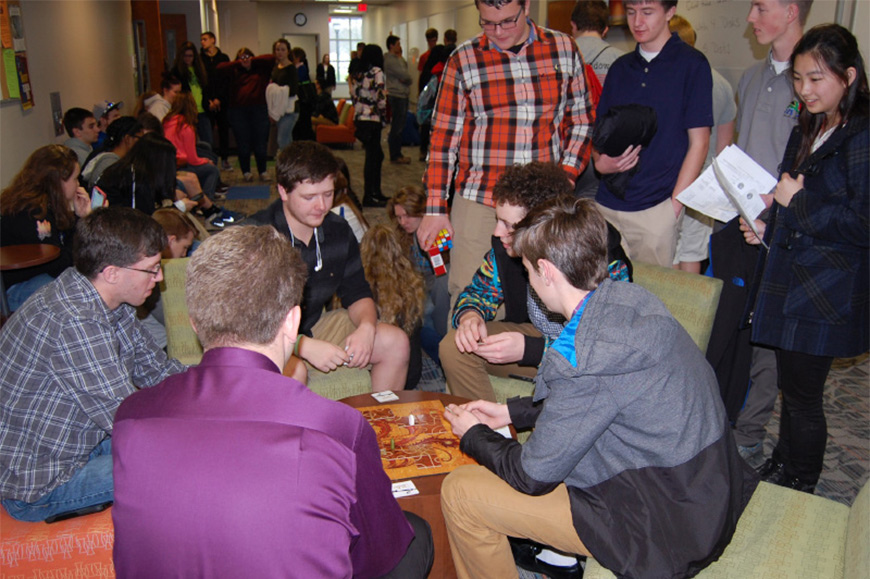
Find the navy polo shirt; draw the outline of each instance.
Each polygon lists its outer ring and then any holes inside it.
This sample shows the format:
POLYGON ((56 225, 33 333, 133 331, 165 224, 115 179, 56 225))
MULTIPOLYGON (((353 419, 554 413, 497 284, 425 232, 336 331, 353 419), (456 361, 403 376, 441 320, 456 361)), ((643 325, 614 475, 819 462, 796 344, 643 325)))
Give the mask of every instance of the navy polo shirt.
POLYGON ((640 168, 629 183, 624 201, 616 197, 607 189, 604 179, 600 183, 596 199, 604 207, 619 211, 641 211, 657 205, 671 196, 688 148, 688 128, 713 127, 711 69, 705 56, 679 39, 676 33, 672 33, 659 55, 650 62, 642 58, 638 45, 634 51, 617 59, 611 67, 597 109, 598 118, 603 115, 614 105, 639 104, 650 106, 656 111, 658 130, 650 144, 640 154, 640 168))
MULTIPOLYGON (((345 220, 332 212, 328 212, 322 224, 315 232, 320 245, 322 266, 317 269, 317 242, 313 235, 307 246, 296 237, 294 244, 308 268, 308 278, 303 292, 301 308, 302 314, 299 332, 310 337, 312 328, 320 318, 324 307, 337 294, 343 307, 347 308, 360 299, 373 297, 370 287, 365 277, 358 244, 352 230, 345 220)), ((283 202, 279 199, 263 210, 249 217, 245 224, 270 225, 287 237, 291 238, 290 229, 283 211, 283 202)))

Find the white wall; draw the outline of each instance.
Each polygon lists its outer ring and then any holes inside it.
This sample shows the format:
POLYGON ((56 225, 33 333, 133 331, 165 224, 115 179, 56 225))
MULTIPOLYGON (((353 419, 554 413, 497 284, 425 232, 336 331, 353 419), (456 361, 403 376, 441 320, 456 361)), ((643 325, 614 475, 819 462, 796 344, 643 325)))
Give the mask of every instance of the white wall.
POLYGON ((94 104, 104 99, 123 100, 127 112, 135 105, 131 13, 129 2, 81 0, 22 0, 21 4, 27 47, 28 63, 36 105, 28 111, 22 111, 19 101, 4 102, 0 107, 0 186, 5 187, 33 151, 43 145, 63 142, 68 136, 54 137, 49 93, 59 91, 64 110, 77 106, 91 110, 94 104))

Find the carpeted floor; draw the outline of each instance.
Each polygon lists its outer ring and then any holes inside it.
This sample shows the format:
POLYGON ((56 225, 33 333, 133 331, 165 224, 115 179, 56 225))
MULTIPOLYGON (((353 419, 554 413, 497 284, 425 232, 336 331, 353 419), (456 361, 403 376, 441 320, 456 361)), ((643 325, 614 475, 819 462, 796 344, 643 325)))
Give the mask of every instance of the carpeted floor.
MULTIPOLYGON (((815 494, 847 504, 851 504, 861 487, 870 478, 870 363, 867 355, 854 359, 836 361, 829 377, 825 397, 825 409, 828 422, 829 437, 825 459, 825 468, 815 494)), ((408 185, 420 185, 425 163, 418 161, 419 153, 416 147, 406 147, 403 153, 413 161, 407 165, 392 164, 387 160, 383 164, 382 191, 389 197, 402 187, 408 185)), ((334 148, 335 154, 345 160, 350 170, 353 189, 360 195, 363 188, 363 172, 364 154, 358 143, 354 149, 334 148)), ((249 214, 259 210, 278 197, 277 190, 273 181, 269 199, 248 199, 228 200, 223 203, 229 209, 249 214)), ((445 391, 443 376, 438 367, 425 356, 424 373, 420 388, 431 391, 445 391)), ((759 455, 754 462, 755 467, 771 454, 778 432, 780 405, 778 401, 775 412, 767 428, 768 435, 764 445, 764 455, 759 455)), ((235 170, 221 173, 225 182, 231 185, 244 185, 236 157, 230 157, 235 170)), ((366 208, 363 213, 370 224, 387 221, 386 211, 379 208, 366 208)), ((274 178, 274 162, 269 162, 269 169, 274 178)), ((252 185, 264 185, 256 180, 252 185)))

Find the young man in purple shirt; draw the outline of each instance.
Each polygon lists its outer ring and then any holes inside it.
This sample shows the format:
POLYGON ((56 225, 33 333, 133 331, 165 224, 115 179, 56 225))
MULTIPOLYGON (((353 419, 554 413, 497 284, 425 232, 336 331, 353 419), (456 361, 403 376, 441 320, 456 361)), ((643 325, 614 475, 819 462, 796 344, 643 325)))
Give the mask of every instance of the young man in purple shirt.
POLYGON ((114 563, 119 577, 205 576, 216 577, 425 577, 433 562, 432 534, 425 520, 403 512, 392 495, 390 482, 383 469, 374 430, 356 409, 317 396, 298 381, 280 374, 299 336, 300 306, 307 268, 290 241, 272 227, 243 227, 231 229, 204 242, 190 260, 186 291, 190 317, 205 350, 201 364, 153 388, 133 394, 118 410, 115 421, 113 451, 116 492, 113 519, 115 532, 114 563))

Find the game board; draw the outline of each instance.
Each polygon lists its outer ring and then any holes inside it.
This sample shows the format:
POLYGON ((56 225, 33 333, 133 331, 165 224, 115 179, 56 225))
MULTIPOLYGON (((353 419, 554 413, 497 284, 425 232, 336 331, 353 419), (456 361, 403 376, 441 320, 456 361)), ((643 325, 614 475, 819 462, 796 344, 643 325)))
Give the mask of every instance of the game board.
POLYGON ((376 432, 384 469, 391 480, 398 480, 447 473, 459 466, 477 463, 459 450, 459 439, 452 433, 449 423, 443 418, 444 406, 440 400, 407 403, 383 404, 359 409, 376 432), (414 426, 410 425, 410 415, 414 415, 414 426))

